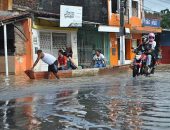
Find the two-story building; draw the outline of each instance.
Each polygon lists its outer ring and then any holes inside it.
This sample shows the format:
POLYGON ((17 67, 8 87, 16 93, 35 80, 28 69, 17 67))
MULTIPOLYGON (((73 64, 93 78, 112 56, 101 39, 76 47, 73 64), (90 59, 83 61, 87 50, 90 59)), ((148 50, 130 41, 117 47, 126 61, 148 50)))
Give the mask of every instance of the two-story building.
MULTIPOLYGON (((161 31, 160 24, 157 28, 157 26, 148 25, 144 24, 145 18, 144 12, 143 8, 144 2, 143 0, 126 0, 126 2, 124 4, 124 17, 125 25, 124 23, 126 35, 125 36, 125 46, 124 50, 125 54, 125 64, 129 64, 133 58, 135 56, 134 55, 131 50, 132 47, 137 47, 137 41, 140 40, 141 40, 142 35, 145 34, 150 33, 148 32, 160 33, 161 31)), ((119 64, 120 54, 120 30, 119 32, 120 24, 120 0, 108 0, 108 25, 110 26, 101 26, 99 27, 99 31, 108 32, 110 32, 110 65, 114 66, 119 64)))

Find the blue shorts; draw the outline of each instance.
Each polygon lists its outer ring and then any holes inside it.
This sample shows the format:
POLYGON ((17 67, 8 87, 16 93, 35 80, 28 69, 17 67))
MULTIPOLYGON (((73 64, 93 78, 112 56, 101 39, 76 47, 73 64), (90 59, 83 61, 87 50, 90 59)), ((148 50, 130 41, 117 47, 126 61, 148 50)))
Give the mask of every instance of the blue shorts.
POLYGON ((48 72, 50 72, 57 73, 58 71, 58 61, 56 60, 53 64, 48 66, 48 72))

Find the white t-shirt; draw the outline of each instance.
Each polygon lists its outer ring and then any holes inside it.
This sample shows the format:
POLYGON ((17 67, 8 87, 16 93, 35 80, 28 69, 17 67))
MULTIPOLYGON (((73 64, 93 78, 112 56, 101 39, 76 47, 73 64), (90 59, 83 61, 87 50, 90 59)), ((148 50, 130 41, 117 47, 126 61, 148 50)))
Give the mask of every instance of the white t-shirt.
POLYGON ((53 55, 46 53, 42 53, 44 54, 44 58, 43 56, 42 61, 48 64, 48 65, 52 65, 56 60, 56 59, 53 55))
POLYGON ((105 58, 103 54, 98 55, 100 56, 95 55, 93 58, 93 60, 97 61, 98 60, 104 60, 105 58))
POLYGON ((156 41, 152 41, 154 42, 150 42, 148 43, 152 45, 152 50, 155 50, 156 45, 156 41))

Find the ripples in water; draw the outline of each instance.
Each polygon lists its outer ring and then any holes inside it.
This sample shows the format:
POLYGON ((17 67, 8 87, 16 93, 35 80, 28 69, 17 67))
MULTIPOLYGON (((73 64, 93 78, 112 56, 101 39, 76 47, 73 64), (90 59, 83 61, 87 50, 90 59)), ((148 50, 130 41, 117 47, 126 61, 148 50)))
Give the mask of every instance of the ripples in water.
POLYGON ((170 96, 169 94, 170 90, 169 85, 170 81, 166 77, 162 79, 163 75, 170 76, 170 74, 165 72, 166 73, 159 73, 152 77, 148 78, 144 77, 140 77, 140 79, 133 79, 129 77, 129 74, 123 75, 119 75, 118 77, 106 76, 102 76, 86 78, 68 79, 63 79, 59 81, 52 80, 32 81, 23 78, 23 80, 11 77, 6 83, 1 78, 0 83, 0 129, 23 130, 64 130, 170 130, 170 96))

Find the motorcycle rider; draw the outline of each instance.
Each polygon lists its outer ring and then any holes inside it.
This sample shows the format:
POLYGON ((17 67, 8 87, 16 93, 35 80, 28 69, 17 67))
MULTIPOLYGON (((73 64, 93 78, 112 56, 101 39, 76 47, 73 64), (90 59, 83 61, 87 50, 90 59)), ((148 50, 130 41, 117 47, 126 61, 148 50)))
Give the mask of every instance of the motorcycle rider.
POLYGON ((148 46, 147 46, 149 42, 148 40, 148 36, 144 35, 142 38, 142 42, 139 41, 138 43, 139 43, 137 48, 134 49, 134 52, 142 52, 142 53, 147 51, 148 50, 148 46))
POLYGON ((155 34, 153 33, 149 33, 148 35, 144 35, 142 38, 142 42, 140 43, 136 49, 134 49, 134 52, 139 54, 141 51, 141 53, 145 53, 147 56, 146 66, 147 66, 148 73, 154 73, 154 69, 155 69, 154 67, 156 62, 155 55, 155 49, 156 45, 155 38, 155 34), (150 68, 153 67, 153 69, 150 68))
POLYGON ((154 68, 156 62, 155 55, 155 46, 156 48, 155 34, 153 33, 149 33, 148 36, 148 45, 147 50, 148 48, 147 53, 147 60, 146 64, 148 68, 148 72, 150 73, 151 69, 152 66, 154 68), (151 66, 151 62, 153 62, 153 63, 151 66))

